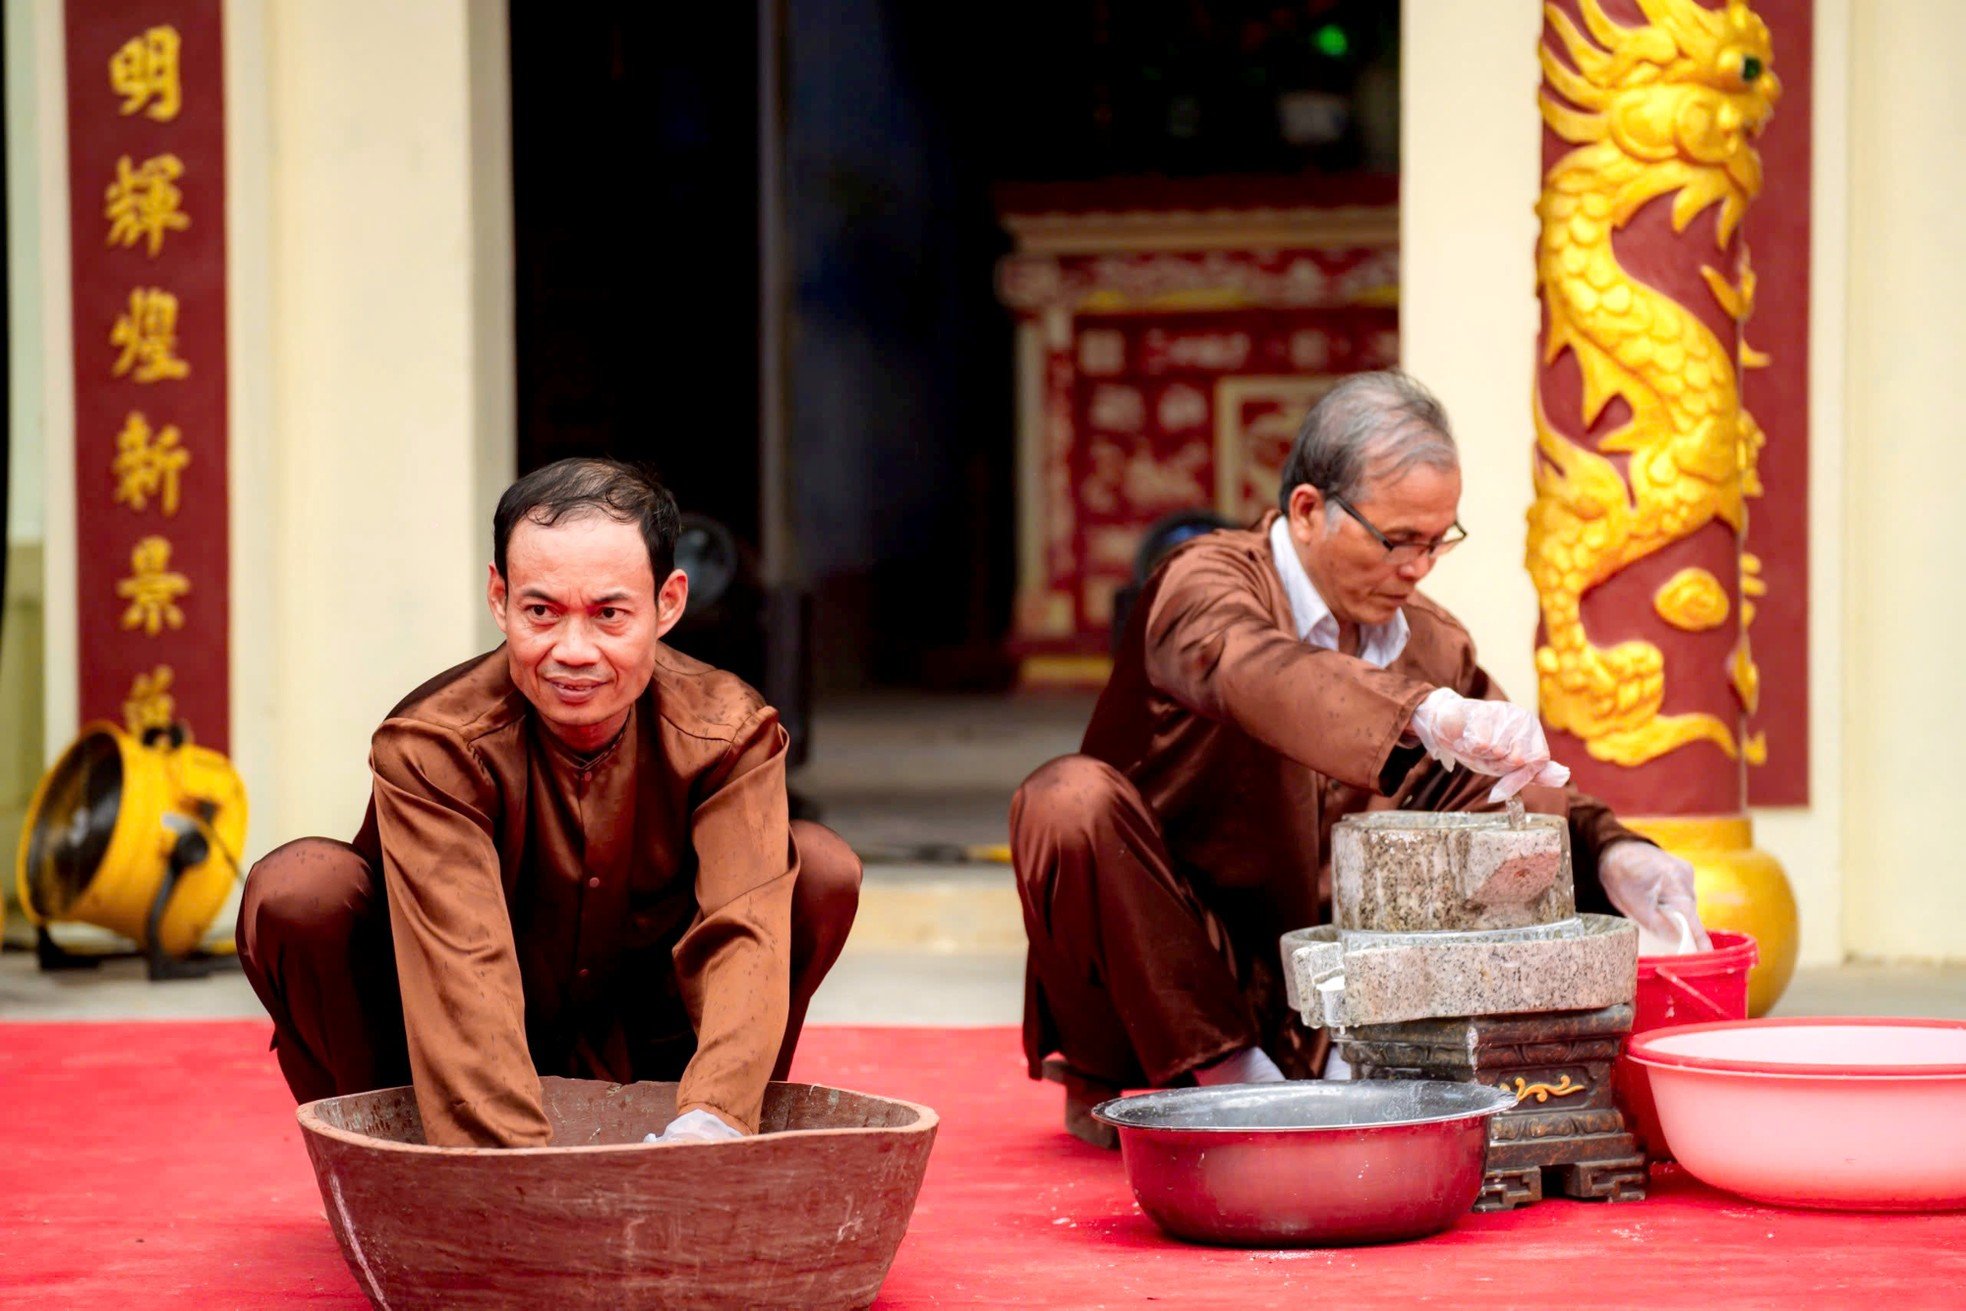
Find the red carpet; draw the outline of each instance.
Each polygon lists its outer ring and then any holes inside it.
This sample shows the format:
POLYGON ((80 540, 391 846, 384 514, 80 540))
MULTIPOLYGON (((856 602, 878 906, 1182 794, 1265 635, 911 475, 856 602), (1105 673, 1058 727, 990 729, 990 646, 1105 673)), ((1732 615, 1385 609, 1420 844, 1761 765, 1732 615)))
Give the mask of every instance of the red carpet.
MULTIPOLYGON (((1432 1302, 1475 1309, 1670 1306, 1876 1305, 1894 1310, 1966 1306, 1966 1216, 1856 1216, 1767 1209, 1712 1192, 1675 1173, 1656 1178, 1652 1200, 1616 1206, 1556 1201, 1506 1215, 1470 1216, 1449 1233, 1421 1243, 1371 1249, 1252 1252, 1212 1250, 1169 1242, 1134 1209, 1117 1157, 1083 1147, 1061 1134, 1057 1089, 1027 1083, 1011 1030, 835 1029, 809 1030, 795 1077, 918 1100, 941 1111, 943 1125, 913 1225, 883 1292, 881 1307, 1128 1305, 1350 1307, 1432 1302)), ((0 1293, 8 1306, 140 1309, 364 1305, 331 1237, 261 1022, 0 1025, 0 1293)))

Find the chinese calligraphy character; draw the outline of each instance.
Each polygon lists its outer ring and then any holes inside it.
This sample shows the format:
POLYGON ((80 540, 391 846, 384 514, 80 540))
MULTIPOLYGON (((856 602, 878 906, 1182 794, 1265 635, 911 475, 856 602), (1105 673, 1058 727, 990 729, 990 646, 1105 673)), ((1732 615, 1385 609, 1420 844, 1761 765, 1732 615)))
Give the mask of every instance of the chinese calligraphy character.
POLYGON ((127 731, 140 738, 149 729, 169 729, 175 720, 175 699, 170 690, 175 676, 171 666, 159 664, 150 674, 137 673, 122 705, 127 731))
POLYGON ((114 499, 140 512, 146 509, 150 496, 157 496, 165 516, 174 516, 179 506, 180 475, 191 459, 190 452, 181 446, 179 428, 168 424, 154 435, 143 413, 132 410, 117 438, 117 453, 112 462, 112 470, 117 483, 114 499))
POLYGON ((122 351, 111 372, 120 378, 134 369, 134 380, 142 384, 164 379, 181 380, 189 374, 190 364, 175 356, 178 303, 176 296, 155 287, 132 289, 128 311, 118 316, 110 337, 111 344, 122 351))
POLYGON ((174 629, 183 628, 184 614, 176 603, 192 586, 184 575, 169 570, 171 544, 159 535, 140 539, 131 554, 132 576, 117 582, 117 593, 131 602, 121 618, 121 627, 127 630, 142 629, 148 636, 156 636, 165 625, 174 629))
POLYGON ((111 56, 108 64, 111 89, 124 98, 120 112, 126 116, 142 110, 154 121, 167 122, 176 118, 181 104, 179 57, 181 41, 177 30, 170 26, 157 26, 128 41, 111 56))
POLYGON ((182 231, 190 226, 190 217, 182 212, 182 193, 174 182, 183 175, 183 164, 177 156, 167 153, 147 160, 135 169, 128 154, 118 158, 116 179, 106 188, 104 215, 111 223, 105 244, 130 248, 147 241, 149 255, 153 258, 159 253, 166 231, 182 231))

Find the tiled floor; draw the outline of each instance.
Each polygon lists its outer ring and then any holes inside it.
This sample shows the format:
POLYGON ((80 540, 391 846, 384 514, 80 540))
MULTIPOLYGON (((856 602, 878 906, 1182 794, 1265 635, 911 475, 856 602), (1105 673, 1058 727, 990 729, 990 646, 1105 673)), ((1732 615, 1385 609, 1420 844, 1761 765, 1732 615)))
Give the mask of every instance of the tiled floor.
MULTIPOLYGON (((842 962, 814 1000, 814 1022, 956 1025, 1014 1024, 1021 1018, 1022 923, 1005 865, 935 864, 880 858, 931 845, 959 848, 1003 843, 1008 796, 1022 777, 1043 760, 1075 749, 1091 703, 1084 695, 1015 697, 883 697, 830 701, 816 720, 811 761, 793 775, 793 787, 820 805, 823 819, 871 857, 859 920, 842 962)), ((0 1019, 258 1016, 261 1008, 236 969, 206 979, 148 983, 137 960, 112 961, 96 971, 43 975, 28 952, 0 954, 0 1019)), ((1848 966, 1800 971, 1777 1013, 1966 1016, 1966 968, 1848 966)))
MULTIPOLYGON (((947 1026, 1012 1025, 1021 1021, 1022 952, 905 950, 851 945, 815 999, 810 1022, 947 1026)), ((31 954, 14 951, 0 957, 0 1020, 248 1017, 262 1014, 256 999, 236 969, 204 979, 148 983, 137 960, 117 960, 89 973, 41 975, 31 954)), ((1881 1015, 1966 1018, 1966 968, 1850 966, 1800 970, 1776 1014, 1881 1015)))
POLYGON ((966 846, 1004 843, 1010 794, 1033 769, 1054 757, 1076 751, 1091 710, 1092 697, 1072 692, 1014 696, 883 695, 830 701, 815 717, 809 761, 789 779, 794 791, 819 803, 821 821, 836 829, 861 852, 873 852, 931 844, 966 846))

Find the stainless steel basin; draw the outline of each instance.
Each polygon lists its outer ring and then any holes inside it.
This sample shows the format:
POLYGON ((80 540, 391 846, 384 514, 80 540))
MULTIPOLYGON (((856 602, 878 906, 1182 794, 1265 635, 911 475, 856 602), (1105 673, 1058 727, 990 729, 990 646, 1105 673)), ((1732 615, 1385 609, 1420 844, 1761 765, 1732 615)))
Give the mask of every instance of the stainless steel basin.
POLYGON ((1415 1238, 1444 1230, 1471 1207, 1482 1185, 1489 1116, 1513 1106, 1515 1097, 1486 1085, 1438 1081, 1373 1080, 1354 1082, 1298 1082, 1164 1090, 1104 1102, 1093 1114, 1117 1129, 1128 1179, 1143 1210, 1170 1235, 1199 1242, 1256 1247, 1363 1244, 1415 1238))

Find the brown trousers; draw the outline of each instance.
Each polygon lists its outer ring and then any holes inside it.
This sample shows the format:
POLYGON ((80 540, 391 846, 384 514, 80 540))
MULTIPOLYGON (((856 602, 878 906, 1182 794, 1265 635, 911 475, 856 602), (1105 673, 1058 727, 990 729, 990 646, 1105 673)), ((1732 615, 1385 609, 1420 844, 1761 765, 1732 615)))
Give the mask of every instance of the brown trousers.
POLYGON ((1024 1038, 1033 1078, 1045 1056, 1056 1050, 1079 1072, 1119 1087, 1171 1085, 1219 1057, 1249 1045, 1263 1045, 1289 1075, 1307 1077, 1321 1065, 1322 1051, 1282 1005, 1276 938, 1240 944, 1169 855, 1158 818, 1130 781, 1108 764, 1082 754, 1053 759, 1028 778, 1013 799, 1010 815, 1011 850, 1029 939, 1024 1038))
MULTIPOLYGON (((244 892, 236 934, 241 967, 273 1020, 278 1061, 297 1102, 411 1083, 388 909, 382 879, 353 845, 329 839, 309 837, 276 848, 253 867, 244 892)), ((862 866, 844 840, 817 823, 792 821, 792 839, 801 861, 791 911, 791 994, 786 1029, 772 1078, 786 1077, 813 994, 841 953, 857 908, 862 866)), ((632 1068, 611 1071, 541 1070, 543 1074, 590 1074, 617 1080, 675 1080, 682 1072, 674 1052, 652 1062, 631 1058, 632 1068)))

